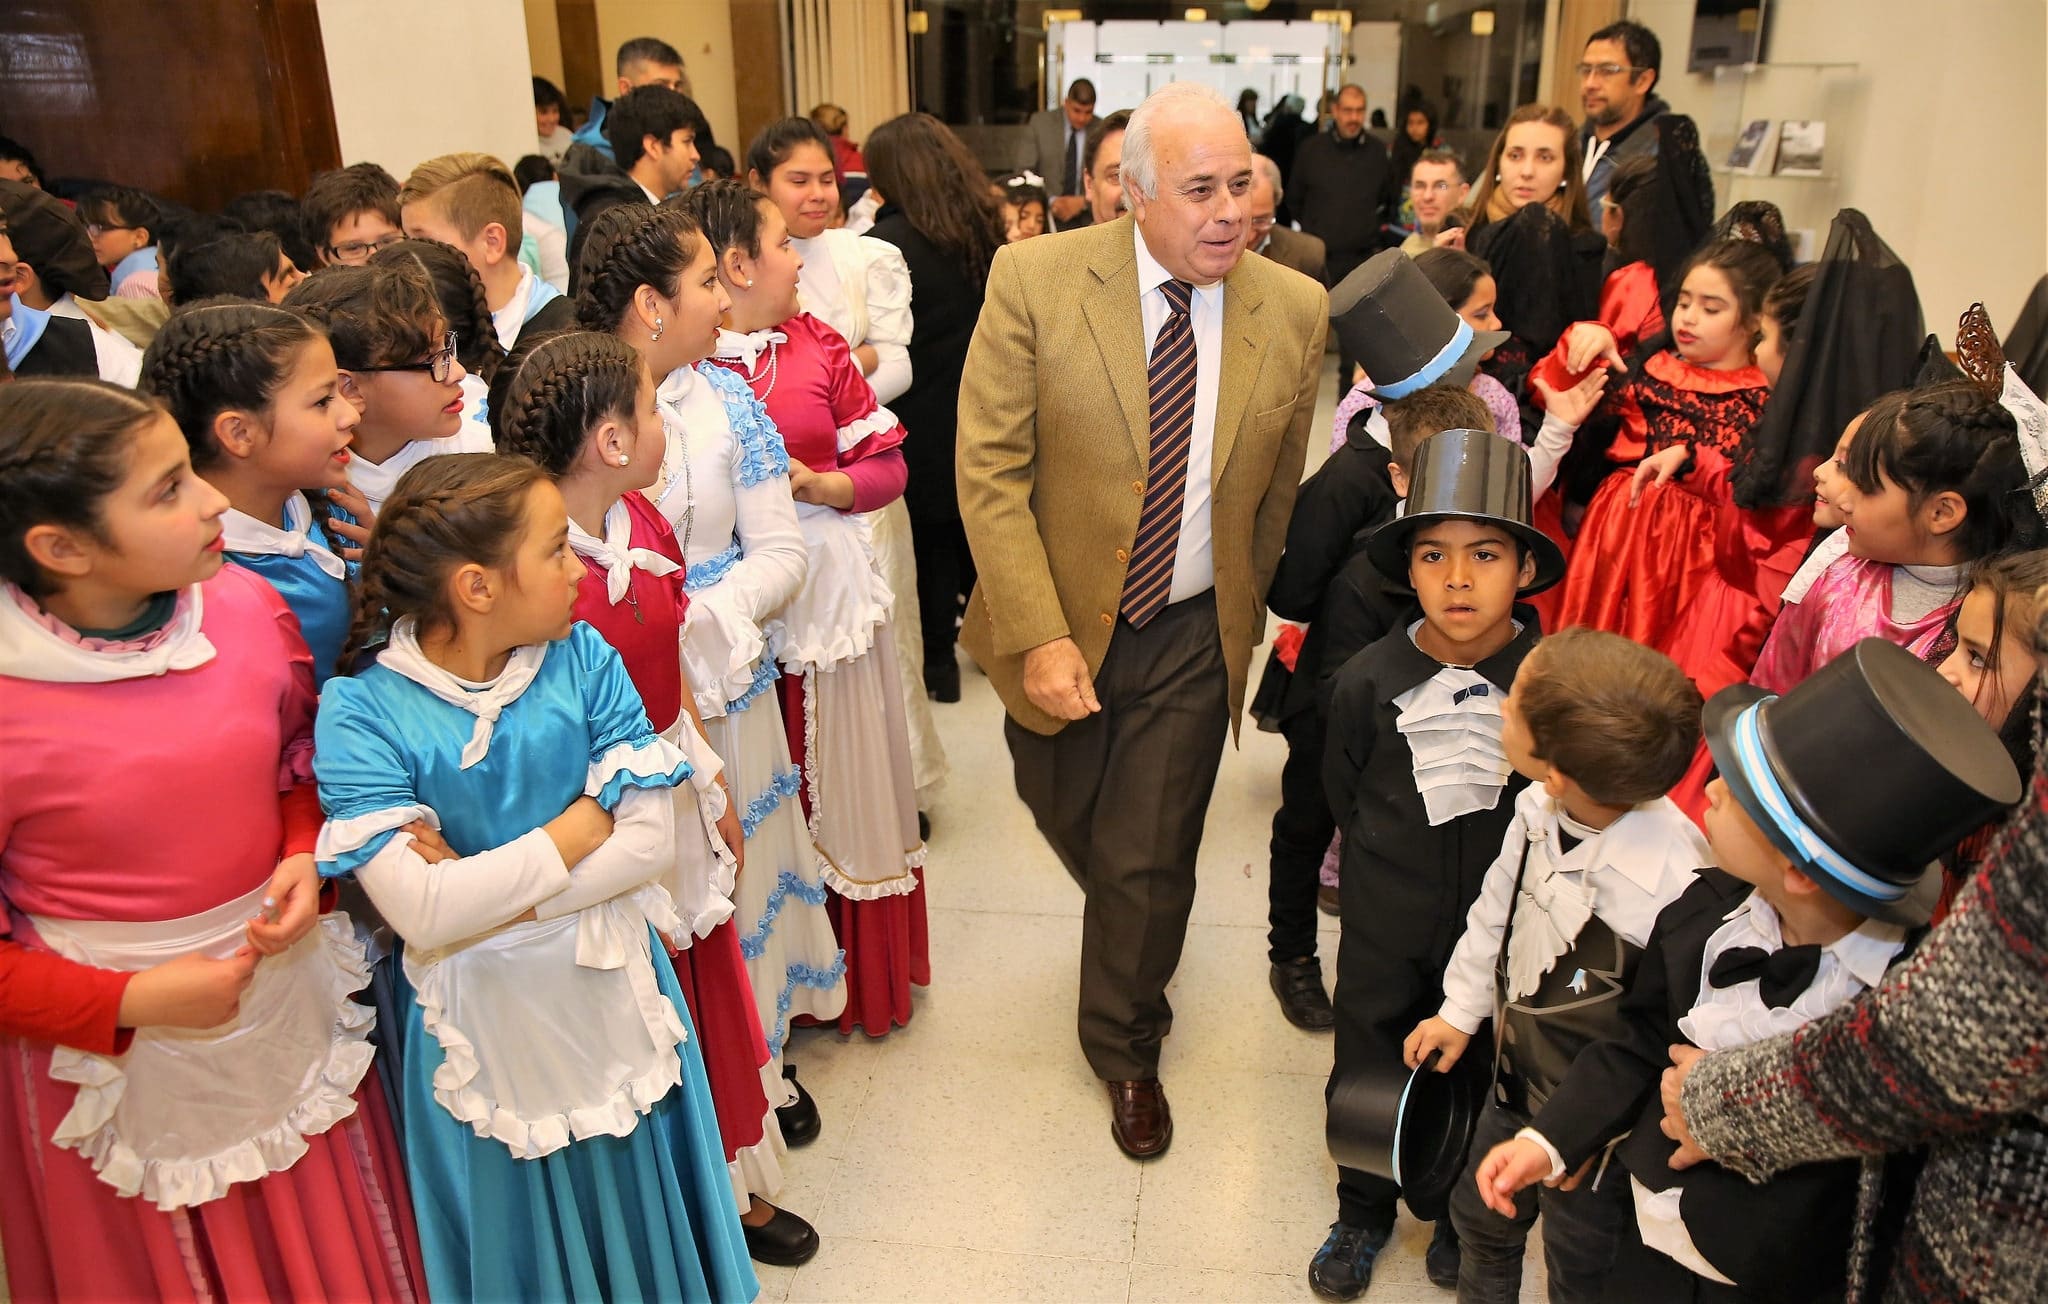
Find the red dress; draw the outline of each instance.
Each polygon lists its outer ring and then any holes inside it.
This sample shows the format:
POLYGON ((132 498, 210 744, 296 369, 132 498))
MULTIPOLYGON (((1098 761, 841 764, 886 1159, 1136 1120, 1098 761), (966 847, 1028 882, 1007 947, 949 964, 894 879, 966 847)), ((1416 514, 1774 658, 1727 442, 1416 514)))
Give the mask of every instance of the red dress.
MULTIPOLYGON (((639 566, 631 568, 626 597, 615 603, 609 599, 606 565, 585 554, 586 573, 579 585, 575 616, 593 627, 619 653, 657 732, 695 729, 684 713, 679 633, 687 604, 681 548, 666 517, 639 493, 627 493, 620 502, 631 524, 630 547, 658 554, 677 565, 672 574, 658 576, 639 566)), ((763 1145, 770 1108, 761 1073, 769 1058, 752 988, 730 916, 671 957, 697 1033, 728 1166, 743 1165, 742 1154, 763 1145)), ((684 825, 679 815, 678 837, 702 836, 699 827, 684 825)), ((745 1188, 738 1168, 734 1168, 736 1196, 745 1188)), ((766 1198, 773 1190, 754 1191, 766 1198)))
POLYGON ((837 1027, 880 1036, 912 1017, 911 987, 929 985, 930 965, 922 864, 902 700, 886 621, 890 596, 874 567, 862 514, 884 506, 902 493, 907 477, 900 446, 906 434, 894 415, 878 403, 842 336, 816 317, 801 313, 771 330, 744 336, 725 331, 712 362, 745 378, 778 429, 789 457, 816 472, 844 471, 853 481, 854 501, 850 511, 799 502, 798 513, 811 563, 803 589, 779 616, 773 634, 785 674, 778 682, 792 755, 806 776, 801 795, 831 894, 827 905, 846 958, 847 1003, 837 1027), (834 800, 833 793, 858 793, 859 801, 834 800))
POLYGON ((1762 411, 1769 386, 1759 369, 1712 370, 1689 364, 1672 351, 1660 351, 1622 388, 1619 399, 1622 427, 1607 455, 1622 468, 1608 475, 1588 505, 1569 565, 1559 606, 1558 628, 1581 625, 1619 633, 1653 648, 1668 649, 1681 612, 1698 597, 1715 567, 1718 508, 1698 495, 1670 485, 1649 488, 1636 508, 1629 505, 1633 467, 1642 457, 1680 443, 1734 458, 1762 411))

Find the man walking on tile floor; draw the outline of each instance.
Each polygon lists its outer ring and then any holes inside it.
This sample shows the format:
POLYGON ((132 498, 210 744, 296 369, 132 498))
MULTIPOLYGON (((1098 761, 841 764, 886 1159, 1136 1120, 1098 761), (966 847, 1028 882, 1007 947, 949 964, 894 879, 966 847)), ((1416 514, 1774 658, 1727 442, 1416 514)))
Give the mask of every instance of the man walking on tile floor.
POLYGON ((1173 1126, 1157 1063, 1172 1017, 1164 991, 1178 964, 1194 895, 1197 849, 1226 734, 1239 720, 1250 658, 1263 628, 1262 598, 1279 557, 1312 422, 1328 317, 1327 292, 1312 280, 1262 258, 1244 258, 1253 167, 1236 111, 1212 89, 1176 82, 1153 93, 1131 117, 1123 139, 1122 177, 1129 217, 1006 247, 996 258, 960 388, 958 468, 962 517, 979 574, 961 640, 1001 697, 1018 790, 1043 834, 1085 892, 1078 1026, 1083 1053, 1109 1094, 1113 1138, 1134 1159, 1163 1153, 1173 1126))

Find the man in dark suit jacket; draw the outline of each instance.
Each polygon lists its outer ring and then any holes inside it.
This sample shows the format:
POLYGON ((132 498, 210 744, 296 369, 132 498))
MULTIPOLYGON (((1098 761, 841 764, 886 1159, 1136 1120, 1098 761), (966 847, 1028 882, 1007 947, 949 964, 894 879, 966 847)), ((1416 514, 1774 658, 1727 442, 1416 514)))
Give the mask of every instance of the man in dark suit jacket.
POLYGON ((1048 214, 1055 230, 1087 223, 1087 202, 1082 187, 1085 141, 1095 116, 1096 92, 1092 82, 1082 77, 1071 84, 1059 109, 1046 109, 1033 115, 1030 122, 1034 149, 1032 168, 1043 180, 1051 209, 1048 214))
POLYGON ((1250 197, 1250 230, 1251 250, 1320 282, 1325 281, 1326 251, 1323 240, 1276 223, 1277 208, 1285 194, 1278 165, 1265 155, 1254 155, 1254 182, 1250 197))

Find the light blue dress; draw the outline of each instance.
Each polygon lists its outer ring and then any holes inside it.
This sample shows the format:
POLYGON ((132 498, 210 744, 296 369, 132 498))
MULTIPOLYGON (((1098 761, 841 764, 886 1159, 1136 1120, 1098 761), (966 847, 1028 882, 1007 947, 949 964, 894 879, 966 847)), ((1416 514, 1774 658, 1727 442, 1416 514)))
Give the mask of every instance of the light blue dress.
MULTIPOLYGON (((335 673, 352 619, 353 585, 328 575, 310 554, 295 558, 283 555, 227 551, 226 559, 261 576, 279 593, 298 620, 302 636, 313 655, 316 686, 323 685, 335 673)), ((355 566, 348 567, 353 578, 355 566)))
MULTIPOLYGON (((655 979, 684 1029, 681 1080, 624 1136, 590 1135, 537 1158, 517 1158, 503 1141, 477 1134, 437 1099, 434 1080, 446 1057, 402 968, 394 985, 400 1028, 386 1032, 399 1057, 403 1143, 431 1296, 441 1300, 750 1300, 759 1292, 734 1204, 709 1086, 683 996, 652 928, 647 933, 655 979)), ((578 623, 566 639, 549 645, 532 681, 498 715, 486 753, 464 770, 460 761, 478 718, 383 664, 327 684, 316 728, 316 770, 331 832, 341 820, 371 828, 387 813, 424 805, 438 814, 446 841, 462 857, 500 847, 544 825, 586 792, 612 811, 632 788, 671 788, 687 779, 690 767, 656 738, 621 660, 592 629, 578 623)), ((323 838, 321 872, 330 876, 352 872, 373 858, 397 829, 366 836, 323 838)), ((534 1026, 536 1048, 565 1029, 534 1026)), ((529 976, 537 987, 550 979, 538 969, 529 976)))

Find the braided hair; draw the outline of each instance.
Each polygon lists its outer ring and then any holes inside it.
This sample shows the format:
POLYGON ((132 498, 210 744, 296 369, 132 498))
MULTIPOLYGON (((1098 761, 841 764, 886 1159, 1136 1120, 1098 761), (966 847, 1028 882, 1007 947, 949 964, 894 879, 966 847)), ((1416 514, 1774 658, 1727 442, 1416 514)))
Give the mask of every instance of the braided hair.
POLYGON ((578 323, 585 330, 615 332, 641 285, 654 287, 662 296, 673 300, 679 294, 681 277, 697 253, 701 229, 695 217, 683 207, 664 204, 658 207, 636 202, 614 206, 593 220, 578 257, 576 306, 578 323))
POLYGON ((762 206, 771 202, 766 196, 736 181, 709 181, 692 189, 680 200, 680 207, 691 215, 721 258, 728 249, 736 248, 751 258, 760 257, 762 231, 765 224, 762 206))
POLYGON ((592 430, 609 418, 631 419, 647 369, 638 352, 614 335, 588 331, 556 333, 519 352, 492 388, 490 403, 496 446, 504 452, 530 458, 551 476, 563 476, 578 459, 592 430))
POLYGON ((139 388, 161 400, 185 436, 194 468, 202 472, 219 462, 223 454, 212 429, 216 417, 228 410, 267 411, 302 347, 323 334, 304 314, 287 308, 220 296, 179 311, 161 328, 144 355, 139 388))
POLYGON ((1881 420, 1874 409, 1850 445, 1843 471, 1861 493, 1882 493, 1882 477, 1905 489, 1913 511, 1939 492, 1955 492, 1967 508, 1955 542, 1963 558, 1972 560, 1991 556, 2009 548, 2039 546, 2044 526, 2033 504, 2013 415, 1973 382, 1957 380, 1922 387, 1907 393, 1895 420, 1881 420))
POLYGON ((54 525, 106 539, 103 503, 124 481, 129 471, 130 444, 141 429, 164 413, 151 397, 96 379, 34 379, 14 381, 0 387, 0 579, 18 586, 31 597, 43 597, 58 587, 28 552, 25 535, 36 525, 54 525))
POLYGON ((470 562, 494 568, 506 564, 522 542, 528 493, 546 474, 527 458, 490 454, 430 456, 405 472, 379 513, 364 551, 347 647, 361 648, 380 640, 389 623, 410 616, 422 633, 453 624, 446 584, 456 569, 470 562))
POLYGON ((338 365, 345 370, 407 363, 440 346, 446 326, 430 280, 417 264, 392 266, 329 266, 310 275, 287 295, 282 306, 300 310, 328 331, 338 365))
POLYGON ((505 350, 500 343, 483 282, 466 256, 453 246, 433 239, 410 238, 383 249, 369 260, 372 266, 417 267, 428 279, 448 328, 456 333, 458 357, 465 371, 489 384, 505 360, 505 350))

